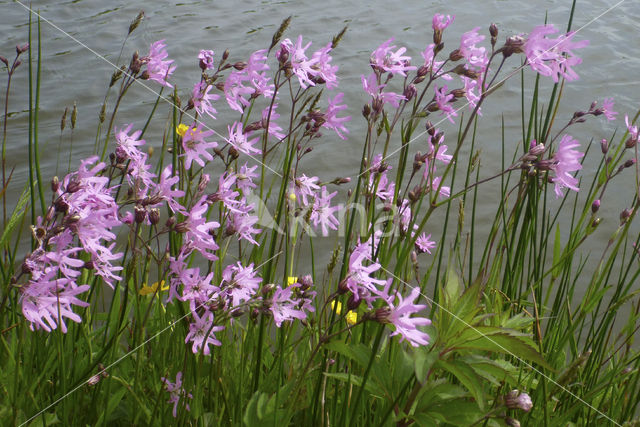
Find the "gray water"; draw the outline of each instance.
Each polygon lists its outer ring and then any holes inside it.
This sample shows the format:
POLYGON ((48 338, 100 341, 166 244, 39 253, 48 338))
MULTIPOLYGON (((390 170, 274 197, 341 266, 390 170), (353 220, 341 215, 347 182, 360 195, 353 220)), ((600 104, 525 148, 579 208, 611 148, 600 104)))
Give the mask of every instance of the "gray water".
MULTIPOLYGON (((420 62, 420 53, 431 40, 431 19, 434 13, 455 14, 455 22, 445 33, 445 53, 458 46, 460 34, 478 25, 487 36, 489 23, 495 22, 500 30, 499 42, 509 35, 525 33, 546 20, 565 30, 572 1, 391 1, 370 0, 366 2, 329 0, 323 2, 299 1, 157 1, 75 0, 62 2, 34 1, 31 6, 58 28, 42 22, 44 64, 40 118, 40 143, 43 149, 41 166, 44 180, 57 173, 63 175, 66 170, 70 145, 70 129, 65 130, 60 157, 56 154, 60 141, 60 118, 65 106, 78 105, 78 124, 73 135, 73 163, 93 153, 97 118, 113 68, 109 63, 116 61, 130 21, 142 8, 147 17, 126 43, 121 64, 127 64, 133 51, 147 52, 149 44, 160 39, 166 39, 167 49, 177 68, 171 81, 177 85, 186 102, 194 82, 198 80, 197 55, 200 49, 214 49, 217 60, 227 47, 231 52, 231 61, 244 60, 251 52, 268 46, 273 33, 286 16, 293 15, 293 21, 285 36, 293 39, 299 34, 314 42, 311 51, 325 44, 347 24, 349 28, 338 49, 333 52, 333 63, 339 65, 340 91, 344 92, 351 116, 349 140, 344 141, 328 133, 305 166, 307 175, 317 174, 323 179, 357 175, 363 132, 362 106, 367 100, 361 89, 360 75, 369 73, 368 59, 371 51, 388 38, 395 37, 397 46, 406 46, 415 63, 420 62)), ((564 106, 558 123, 564 123, 577 110, 586 110, 593 101, 613 96, 620 114, 615 124, 596 119, 571 129, 570 133, 586 147, 590 140, 597 142, 623 126, 624 112, 633 115, 640 106, 640 29, 640 3, 636 0, 626 0, 608 12, 618 1, 578 1, 572 29, 579 30, 576 40, 589 39, 590 46, 577 52, 584 60, 576 69, 581 78, 564 86, 564 106)), ((482 176, 490 176, 500 171, 501 144, 500 113, 505 116, 508 159, 521 143, 520 118, 520 81, 515 77, 484 104, 484 117, 478 129, 477 147, 481 150, 482 176)), ((14 77, 9 107, 11 113, 7 151, 7 165, 16 167, 8 195, 13 204, 28 180, 27 161, 27 67, 23 64, 14 77)), ((28 11, 16 1, 0 1, 0 54, 12 59, 15 44, 26 41, 28 11)), ((618 181, 618 186, 631 191, 610 191, 602 209, 604 220, 598 234, 587 242, 585 249, 599 254, 616 225, 619 212, 630 204, 633 193, 631 173, 627 179, 618 181)), ((144 88, 136 87, 129 92, 116 122, 117 127, 130 123, 140 129, 156 97, 144 88)), ((482 201, 478 207, 480 226, 493 222, 498 192, 489 183, 481 188, 482 201)), ((149 145, 160 148, 162 131, 170 108, 166 105, 161 107, 145 139, 149 145)), ((228 122, 221 99, 219 120, 207 123, 224 136, 228 122)), ((444 121, 439 126, 447 132, 449 146, 454 145, 456 129, 444 121)), ((511 60, 505 71, 511 71, 521 64, 519 60, 511 60)), ((414 142, 414 150, 425 150, 423 139, 414 142)), ((439 230, 440 217, 434 219, 432 230, 439 230)), ((527 69, 527 84, 531 85, 533 73, 527 69)), ((584 172, 588 175, 592 166, 587 162, 584 172)))

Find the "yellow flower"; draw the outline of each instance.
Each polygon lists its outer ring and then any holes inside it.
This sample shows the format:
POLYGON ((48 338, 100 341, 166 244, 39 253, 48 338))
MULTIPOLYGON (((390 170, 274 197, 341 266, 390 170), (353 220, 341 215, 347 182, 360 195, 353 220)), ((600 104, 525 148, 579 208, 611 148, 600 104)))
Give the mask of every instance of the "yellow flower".
MULTIPOLYGON (((139 294, 144 296, 152 294, 156 292, 158 288, 158 282, 156 282, 149 286, 145 285, 147 284, 143 284, 142 288, 139 290, 139 294)), ((161 291, 165 291, 169 289, 169 285, 165 286, 165 282, 163 279, 160 283, 160 289, 161 291)))
POLYGON ((333 301, 331 303, 331 307, 336 313, 336 314, 340 315, 341 313, 342 306, 341 302, 333 301))
POLYGON ((190 127, 186 125, 181 123, 177 126, 176 130, 177 134, 178 134, 182 137, 184 137, 184 136, 189 128, 190 127))
POLYGON ((357 313, 353 311, 349 311, 346 316, 346 321, 349 325, 353 325, 357 323, 357 313))
MULTIPOLYGON (((357 317, 357 312, 351 310, 346 313, 345 319, 348 325, 353 325, 358 322, 357 321, 358 315, 357 317)), ((337 301, 332 301, 331 303, 331 307, 336 313, 336 314, 340 315, 342 310, 342 306, 341 302, 337 301)))
POLYGON ((287 279, 287 286, 290 286, 298 282, 298 277, 289 276, 287 279))

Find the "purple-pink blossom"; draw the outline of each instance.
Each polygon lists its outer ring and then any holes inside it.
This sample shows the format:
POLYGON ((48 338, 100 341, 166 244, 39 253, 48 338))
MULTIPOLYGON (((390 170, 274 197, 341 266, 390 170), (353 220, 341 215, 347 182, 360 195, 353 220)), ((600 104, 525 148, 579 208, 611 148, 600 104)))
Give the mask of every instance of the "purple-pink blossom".
POLYGON ((348 108, 346 104, 339 104, 343 101, 344 93, 340 92, 333 98, 328 98, 329 105, 325 117, 325 121, 322 126, 334 130, 342 140, 347 139, 345 135, 349 133, 348 129, 343 125, 351 119, 351 116, 337 117, 338 113, 348 108))
POLYGON ((399 74, 406 77, 406 71, 415 70, 416 66, 410 66, 411 57, 403 55, 406 51, 405 47, 400 48, 394 52, 393 50, 397 46, 391 44, 395 38, 391 38, 380 45, 377 49, 372 52, 370 59, 370 63, 373 69, 379 71, 388 72, 392 74, 399 74))
POLYGON ((142 58, 143 63, 147 63, 147 68, 148 78, 157 82, 164 86, 172 88, 173 87, 168 81, 168 79, 175 70, 176 66, 171 66, 174 60, 165 60, 168 56, 165 47, 164 40, 160 40, 151 44, 149 53, 146 57, 142 58))
MULTIPOLYGON (((173 409, 172 413, 174 418, 178 417, 177 416, 177 409, 179 402, 181 398, 187 398, 191 399, 192 397, 191 393, 187 393, 182 386, 182 372, 177 372, 176 379, 175 383, 170 382, 167 378, 163 377, 160 380, 164 383, 165 389, 170 395, 168 403, 173 403, 173 409)), ((187 411, 191 411, 188 403, 183 401, 183 405, 187 411)))
POLYGON ((565 134, 560 141, 557 152, 553 155, 554 165, 550 167, 554 174, 552 180, 555 184, 554 190, 557 198, 563 195, 562 189, 565 187, 575 191, 579 191, 578 184, 578 179, 574 177, 571 173, 583 168, 579 160, 584 156, 584 153, 574 149, 580 146, 578 141, 574 139, 569 135, 565 134))
POLYGON ((524 45, 523 49, 530 67, 535 71, 542 75, 552 77, 555 82, 558 82, 560 75, 569 81, 578 79, 578 75, 573 71, 572 67, 581 63, 581 59, 574 55, 573 50, 585 47, 589 44, 588 40, 573 42, 574 32, 570 32, 565 35, 561 35, 556 39, 547 38, 547 36, 559 32, 552 24, 547 24, 538 26, 531 31, 524 45))

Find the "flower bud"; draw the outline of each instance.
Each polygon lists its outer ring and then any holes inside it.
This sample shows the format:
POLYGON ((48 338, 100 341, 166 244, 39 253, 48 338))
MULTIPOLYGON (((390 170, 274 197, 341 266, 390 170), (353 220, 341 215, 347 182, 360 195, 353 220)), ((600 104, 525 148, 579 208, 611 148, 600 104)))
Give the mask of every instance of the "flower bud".
POLYGON ((416 87, 412 84, 409 84, 405 89, 403 93, 406 99, 406 101, 410 101, 414 97, 417 95, 417 91, 416 87))
POLYGON ((349 289, 347 285, 348 278, 344 278, 346 279, 341 280, 338 285, 338 292, 339 294, 343 294, 349 291, 349 289))
POLYGON ((495 23, 491 23, 489 29, 490 34, 492 38, 496 38, 498 35, 498 28, 495 23))
POLYGON ((66 192, 72 194, 80 190, 81 186, 79 182, 75 181, 72 181, 67 185, 66 192))
POLYGON ((533 406, 530 396, 526 393, 521 393, 517 390, 511 390, 505 397, 505 405, 510 409, 520 409, 526 412, 530 411, 533 406))
POLYGON ((173 216, 172 216, 168 218, 165 224, 165 225, 167 228, 171 228, 175 225, 176 221, 176 218, 173 216))
POLYGON ((247 66, 248 65, 246 62, 240 61, 233 64, 233 68, 234 68, 239 71, 240 71, 244 70, 247 66))
POLYGON ((303 291, 305 291, 313 286, 313 280, 311 275, 306 275, 299 278, 299 282, 301 286, 300 289, 303 291))
POLYGON ((608 153, 609 145, 607 140, 603 138, 600 143, 601 151, 604 154, 608 153))
POLYGON ((229 50, 227 49, 223 52, 222 57, 222 61, 226 61, 228 58, 230 54, 229 50))
POLYGON ((160 219, 160 212, 158 208, 151 208, 149 212, 149 220, 153 226, 159 223, 160 219))
MULTIPOLYGON (((544 153, 545 149, 546 149, 544 145, 544 144, 541 143, 534 146, 530 149, 529 154, 536 157, 544 153)), ((531 141, 534 142, 536 141, 531 141)))
POLYGON ((262 287, 261 292, 264 295, 262 296, 267 296, 274 290, 276 286, 273 284, 267 284, 262 287))
POLYGON ((625 147, 629 149, 634 148, 638 141, 636 138, 630 137, 629 137, 625 143, 625 147))
POLYGON ((134 215, 136 223, 141 223, 146 219, 147 213, 146 209, 141 206, 137 205, 134 208, 134 215))
POLYGON ((630 158, 632 159, 629 159, 623 164, 624 168, 628 168, 633 166, 636 162, 636 159, 634 158, 630 158))
POLYGON ((348 299, 347 302, 347 308, 349 311, 356 310, 363 300, 360 298, 352 294, 348 299))
POLYGON ((455 89, 450 92, 456 99, 462 98, 466 96, 466 91, 463 89, 455 89))
POLYGON ((7 66, 8 68, 8 62, 7 58, 4 58, 6 57, 0 55, 0 61, 4 63, 6 67, 7 66))
POLYGON ((22 45, 16 45, 16 51, 18 55, 25 52, 29 49, 29 43, 26 43, 22 45))
POLYGON ((633 210, 632 208, 628 208, 626 209, 625 209, 621 212, 620 217, 621 225, 627 222, 627 221, 631 216, 633 214, 633 210))
POLYGON ((60 185, 59 184, 59 180, 57 176, 54 176, 51 181, 51 188, 54 193, 58 191, 60 185))
POLYGON ((502 49, 503 56, 506 58, 516 53, 522 53, 525 41, 523 37, 515 35, 508 38, 507 39, 502 49))
POLYGON ((591 210, 593 214, 594 212, 594 214, 599 210, 601 203, 599 199, 597 199, 592 203, 591 210))
POLYGON ((362 114, 365 119, 369 119, 368 118, 371 113, 371 108, 369 104, 365 104, 363 107, 362 114))
POLYGON ((428 75, 429 71, 429 67, 428 67, 424 65, 420 67, 419 67, 417 71, 417 76, 420 77, 424 77, 428 75))
POLYGON ((516 419, 507 416, 507 417, 504 418, 505 423, 510 427, 519 427, 521 426, 520 422, 516 419))
POLYGON ((452 62, 456 62, 464 58, 459 49, 456 49, 450 53, 449 58, 452 62))

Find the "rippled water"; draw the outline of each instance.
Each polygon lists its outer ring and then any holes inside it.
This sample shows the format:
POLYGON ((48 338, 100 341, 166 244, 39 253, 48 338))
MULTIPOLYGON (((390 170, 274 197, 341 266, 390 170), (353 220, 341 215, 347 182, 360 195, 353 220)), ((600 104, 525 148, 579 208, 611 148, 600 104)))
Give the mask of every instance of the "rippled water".
MULTIPOLYGON (((326 179, 357 174, 363 132, 360 111, 366 99, 361 89, 360 75, 369 72, 368 60, 371 50, 390 37, 396 37, 396 44, 405 46, 415 59, 431 39, 431 18, 435 12, 456 15, 454 25, 445 32, 446 52, 456 46, 462 33, 476 26, 486 30, 492 21, 500 27, 500 40, 509 35, 527 32, 546 20, 564 30, 572 1, 396 1, 273 1, 250 2, 230 1, 120 1, 77 0, 67 2, 35 1, 31 5, 56 27, 42 22, 44 59, 40 125, 43 178, 56 173, 57 151, 60 138, 60 118, 65 106, 78 105, 78 126, 73 136, 73 161, 92 154, 98 113, 111 74, 129 24, 139 10, 144 9, 147 17, 125 45, 122 63, 127 63, 132 51, 146 52, 150 43, 165 38, 170 56, 178 67, 173 79, 186 99, 194 81, 199 79, 196 56, 200 49, 214 49, 219 56, 225 48, 230 48, 232 60, 243 60, 253 51, 268 46, 273 33, 285 16, 294 15, 286 36, 292 38, 302 33, 316 48, 325 44, 346 25, 350 27, 334 56, 334 63, 339 65, 340 86, 352 117, 350 137, 346 142, 330 135, 313 153, 313 161, 306 164, 308 174, 317 174, 326 179)), ((578 2, 573 24, 577 39, 590 39, 591 45, 579 52, 585 62, 576 69, 582 78, 565 86, 562 117, 568 119, 576 109, 587 109, 591 101, 613 96, 616 101, 616 110, 633 114, 640 106, 640 30, 640 5, 636 0, 618 1, 578 2)), ((482 175, 488 176, 500 171, 500 114, 505 113, 507 146, 514 147, 520 143, 520 81, 514 78, 485 104, 477 140, 482 152, 482 175)), ((27 181, 27 92, 26 65, 14 77, 7 154, 7 165, 17 165, 9 195, 14 201, 27 181)), ((0 0, 0 54, 11 58, 15 44, 25 42, 27 35, 27 11, 17 2, 0 0)), ((120 112, 116 124, 134 123, 136 127, 142 127, 155 96, 142 88, 133 88, 120 112)), ((571 131, 584 145, 608 136, 622 121, 609 124, 594 120, 571 131)), ((603 206, 603 215, 616 220, 619 211, 631 203, 629 191, 609 195, 617 198, 603 206)), ((487 184, 479 210, 489 224, 493 218, 497 193, 487 184)), ((144 136, 148 144, 158 147, 168 108, 164 108, 154 121, 154 128, 144 136)), ((60 173, 66 170, 69 135, 67 128, 63 142, 60 173)), ((221 113, 218 122, 208 123, 222 134, 226 134, 227 116, 221 113)), ((441 124, 453 141, 454 129, 445 122, 441 124)), ((598 249, 602 240, 592 239, 589 248, 598 249)), ((420 149, 420 141, 416 141, 415 151, 420 149)), ((510 61, 512 68, 520 64, 510 61)))

